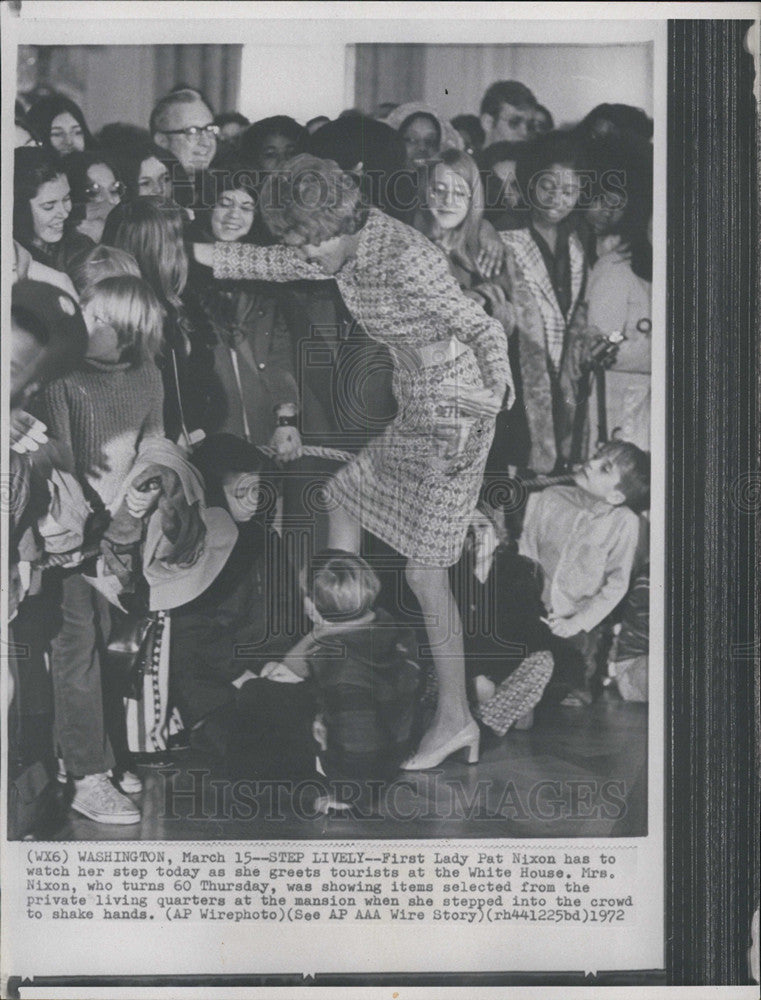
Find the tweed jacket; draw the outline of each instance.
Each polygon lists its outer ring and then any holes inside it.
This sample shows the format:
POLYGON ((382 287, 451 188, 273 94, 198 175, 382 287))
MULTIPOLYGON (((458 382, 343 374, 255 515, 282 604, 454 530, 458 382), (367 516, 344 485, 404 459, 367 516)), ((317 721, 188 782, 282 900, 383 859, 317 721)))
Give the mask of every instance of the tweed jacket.
POLYGON ((538 472, 552 472, 559 457, 569 458, 571 431, 576 413, 578 381, 580 377, 579 356, 586 327, 584 311, 580 306, 585 284, 585 260, 582 246, 574 233, 569 238, 572 295, 570 309, 565 317, 561 311, 541 253, 528 229, 504 231, 499 234, 506 246, 506 282, 516 315, 519 344, 520 380, 530 439, 529 467, 538 472), (557 382, 558 398, 553 399, 552 380, 557 382))
POLYGON ((508 388, 508 406, 515 398, 503 328, 476 303, 463 296, 440 251, 421 233, 373 208, 360 234, 356 255, 334 275, 327 274, 320 267, 300 259, 292 249, 283 246, 261 247, 236 243, 216 243, 214 250, 214 277, 224 279, 256 278, 268 281, 326 280, 334 277, 349 312, 360 322, 369 336, 388 346, 395 364, 395 395, 406 372, 413 383, 417 366, 410 352, 435 342, 456 338, 472 347, 485 385, 501 397, 508 388))

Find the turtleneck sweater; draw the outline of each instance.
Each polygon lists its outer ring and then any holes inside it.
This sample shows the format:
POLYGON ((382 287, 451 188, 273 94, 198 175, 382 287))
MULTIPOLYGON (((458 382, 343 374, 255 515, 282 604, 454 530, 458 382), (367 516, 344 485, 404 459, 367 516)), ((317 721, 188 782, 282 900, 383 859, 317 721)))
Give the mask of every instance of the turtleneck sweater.
POLYGON ((74 456, 77 477, 83 485, 87 483, 96 491, 108 509, 133 464, 140 442, 148 436, 163 435, 163 392, 161 376, 153 361, 134 367, 126 363, 106 363, 88 359, 79 368, 48 384, 44 390, 45 419, 51 435, 60 441, 69 445, 74 456))

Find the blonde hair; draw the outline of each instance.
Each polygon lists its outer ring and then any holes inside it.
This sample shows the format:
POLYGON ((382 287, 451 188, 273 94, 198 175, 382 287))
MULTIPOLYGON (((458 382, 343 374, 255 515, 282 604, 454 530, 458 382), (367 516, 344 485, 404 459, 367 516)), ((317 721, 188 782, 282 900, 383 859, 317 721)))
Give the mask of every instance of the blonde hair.
POLYGON ((75 256, 68 269, 72 281, 80 297, 88 295, 94 285, 105 278, 123 275, 141 277, 139 266, 133 255, 123 250, 103 245, 98 245, 75 256))
POLYGON ((101 243, 124 250, 134 256, 142 273, 164 306, 170 306, 179 312, 181 308, 180 297, 185 288, 188 274, 188 261, 184 243, 183 212, 174 201, 156 196, 143 196, 117 206, 108 214, 101 243))
POLYGON ((370 566, 360 557, 351 553, 333 550, 315 556, 311 570, 311 585, 309 595, 321 617, 329 621, 351 620, 362 616, 371 609, 380 591, 380 581, 370 566))
POLYGON ((120 350, 120 361, 131 363, 134 368, 157 357, 162 345, 164 311, 149 284, 140 277, 125 274, 104 278, 91 286, 81 298, 82 307, 93 304, 99 319, 113 328, 117 336, 117 343, 120 350))
MULTIPOLYGON (((453 244, 447 251, 449 257, 458 264, 471 271, 476 270, 476 262, 479 251, 479 232, 484 209, 484 195, 482 182, 477 164, 469 154, 457 149, 447 149, 427 165, 427 176, 428 186, 432 183, 437 165, 445 165, 465 181, 470 192, 467 216, 452 234, 453 244)), ((427 205, 416 214, 415 226, 436 243, 440 240, 443 233, 427 205)))

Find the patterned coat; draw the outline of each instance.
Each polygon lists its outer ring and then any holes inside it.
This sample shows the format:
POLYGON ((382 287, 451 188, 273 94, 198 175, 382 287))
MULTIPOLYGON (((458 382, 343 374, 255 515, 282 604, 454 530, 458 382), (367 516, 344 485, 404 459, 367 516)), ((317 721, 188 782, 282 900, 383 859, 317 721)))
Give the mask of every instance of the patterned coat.
POLYGON ((552 472, 558 457, 569 458, 571 431, 576 410, 576 390, 580 375, 578 363, 585 325, 583 311, 579 306, 583 293, 585 277, 585 261, 583 249, 574 233, 569 240, 571 279, 571 305, 567 315, 562 314, 541 253, 528 229, 500 232, 500 236, 508 249, 506 269, 510 298, 516 311, 520 362, 520 377, 530 439, 529 468, 539 472, 552 472), (553 408, 552 380, 557 379, 559 392, 553 408))
MULTIPOLYGON (((457 560, 477 500, 495 421, 471 420, 463 454, 453 463, 440 459, 433 431, 442 418, 441 407, 446 397, 445 384, 455 382, 475 388, 487 387, 502 398, 507 388, 509 404, 515 399, 503 327, 461 292, 441 253, 422 234, 374 209, 360 235, 356 254, 333 276, 299 258, 289 247, 259 247, 231 243, 214 245, 214 275, 219 278, 256 278, 272 281, 334 278, 350 313, 360 322, 369 336, 388 347, 394 364, 393 389, 400 411, 394 421, 334 478, 333 487, 339 502, 369 530, 407 557, 431 566, 449 566, 457 560), (442 360, 422 366, 416 350, 442 344, 442 360), (454 338, 472 348, 453 359, 445 348, 454 338)), ((356 385, 349 388, 361 408, 362 379, 358 376, 356 385)))

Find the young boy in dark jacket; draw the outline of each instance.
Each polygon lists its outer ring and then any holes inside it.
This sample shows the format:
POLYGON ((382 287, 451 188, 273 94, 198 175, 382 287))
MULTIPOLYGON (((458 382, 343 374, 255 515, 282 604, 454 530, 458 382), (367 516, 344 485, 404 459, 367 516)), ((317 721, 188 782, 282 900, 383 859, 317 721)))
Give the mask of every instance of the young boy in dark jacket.
POLYGON ((390 780, 409 751, 419 685, 419 668, 413 657, 414 637, 411 629, 397 625, 388 613, 375 605, 381 584, 370 566, 359 555, 330 549, 314 558, 305 603, 315 624, 313 630, 279 663, 266 664, 261 676, 284 681, 311 676, 319 709, 312 731, 320 747, 319 763, 333 787, 331 794, 317 798, 316 810, 345 809, 364 797, 370 786, 362 782, 390 780))

